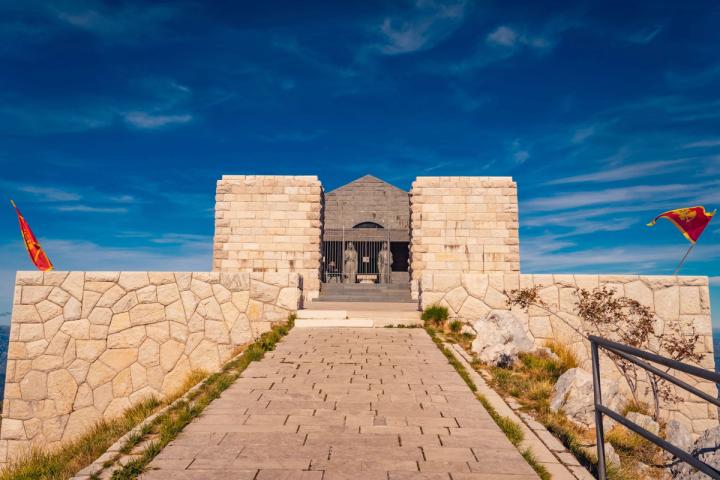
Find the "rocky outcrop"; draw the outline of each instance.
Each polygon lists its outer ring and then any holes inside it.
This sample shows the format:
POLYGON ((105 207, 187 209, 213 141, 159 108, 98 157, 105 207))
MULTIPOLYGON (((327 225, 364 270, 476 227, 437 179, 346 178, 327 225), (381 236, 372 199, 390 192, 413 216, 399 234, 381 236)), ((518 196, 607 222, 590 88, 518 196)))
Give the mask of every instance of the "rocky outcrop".
MULTIPOLYGON (((700 460, 708 464, 717 470, 720 470, 720 426, 718 426, 707 430, 695 441, 690 450, 691 454, 700 460)), ((691 466, 683 462, 677 462, 670 468, 673 480, 706 480, 708 476, 696 470, 691 466)))
POLYGON ((677 420, 671 420, 667 422, 665 436, 666 440, 675 446, 686 451, 689 451, 693 443, 693 438, 689 427, 684 423, 677 420))
POLYGON ((473 328, 478 334, 472 344, 472 351, 478 354, 478 358, 482 361, 497 366, 509 366, 515 362, 519 353, 533 351, 535 347, 533 340, 526 331, 522 322, 511 311, 498 310, 489 313, 485 318, 474 323, 473 328))
POLYGON ((627 419, 636 424, 642 428, 656 435, 660 434, 659 433, 659 424, 655 421, 649 416, 638 412, 629 412, 626 416, 627 419))
MULTIPOLYGON (((559 377, 554 389, 550 404, 551 410, 556 411, 562 410, 569 419, 580 426, 587 428, 594 427, 594 403, 592 375, 586 371, 579 368, 572 368, 559 377)), ((601 387, 604 405, 613 410, 617 411, 622 403, 622 397, 618 391, 617 382, 602 380, 601 387)), ((607 421, 604 426, 609 427, 611 422, 607 421)))

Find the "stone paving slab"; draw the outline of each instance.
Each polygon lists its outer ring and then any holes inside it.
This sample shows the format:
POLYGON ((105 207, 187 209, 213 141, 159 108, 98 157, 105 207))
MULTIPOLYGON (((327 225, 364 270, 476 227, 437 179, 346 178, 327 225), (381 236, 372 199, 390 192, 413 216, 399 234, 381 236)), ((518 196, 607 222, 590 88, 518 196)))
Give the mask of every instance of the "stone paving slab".
POLYGON ((539 478, 500 430, 423 329, 295 329, 262 360, 249 366, 238 379, 153 460, 141 478, 145 480, 171 479, 334 480, 342 479, 425 480, 528 480, 539 478))

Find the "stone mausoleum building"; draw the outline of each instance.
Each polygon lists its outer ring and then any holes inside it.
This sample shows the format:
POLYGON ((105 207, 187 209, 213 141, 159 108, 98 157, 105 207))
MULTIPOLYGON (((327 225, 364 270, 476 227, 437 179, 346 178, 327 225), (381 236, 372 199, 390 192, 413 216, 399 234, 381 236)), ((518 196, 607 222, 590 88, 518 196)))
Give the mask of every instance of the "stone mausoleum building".
MULTIPOLYGON (((708 277, 521 273, 520 269, 517 188, 511 177, 417 177, 409 193, 369 175, 327 193, 317 176, 228 175, 217 181, 213 269, 207 272, 17 272, 0 438, 0 461, 6 461, 30 445, 54 445, 76 437, 97 421, 115 416, 147 396, 165 396, 178 388, 192 369, 218 370, 236 348, 296 312, 296 328, 315 326, 373 327, 420 324, 420 310, 432 304, 446 305, 452 317, 470 322, 485 317, 490 311, 508 309, 503 291, 539 285, 542 299, 572 323, 581 321, 574 314, 574 287, 609 286, 653 309, 661 328, 691 325, 699 336, 698 350, 705 354, 700 366, 714 368, 708 277)), ((589 345, 572 329, 545 312, 531 309, 529 313, 516 312, 538 346, 552 339, 571 346, 585 368, 589 369, 589 345)), ((696 433, 718 424, 717 410, 681 392, 682 401, 664 407, 663 416, 682 420, 696 433)), ((698 387, 716 396, 716 386, 699 380, 698 387)), ((617 376, 611 365, 603 365, 604 374, 617 376)))

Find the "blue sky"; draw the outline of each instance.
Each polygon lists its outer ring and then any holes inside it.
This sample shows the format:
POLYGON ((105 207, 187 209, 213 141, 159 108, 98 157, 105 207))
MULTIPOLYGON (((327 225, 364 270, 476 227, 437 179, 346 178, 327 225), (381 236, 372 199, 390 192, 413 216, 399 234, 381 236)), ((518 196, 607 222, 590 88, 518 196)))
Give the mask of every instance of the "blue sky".
MULTIPOLYGON (((414 1, 310 2, 167 2, 0 1, 0 191, 18 203, 58 269, 206 270, 210 269, 215 181, 224 173, 319 174, 327 191, 368 172, 406 189, 417 175, 513 175, 520 187, 522 270, 527 272, 671 273, 688 244, 667 221, 649 229, 644 224, 660 211, 694 204, 720 207, 720 5, 716 2, 526 2, 414 1)), ((14 270, 31 268, 9 202, 0 217, 0 314, 10 311, 14 270)), ((712 276, 714 305, 720 305, 720 220, 707 229, 682 273, 712 276)))

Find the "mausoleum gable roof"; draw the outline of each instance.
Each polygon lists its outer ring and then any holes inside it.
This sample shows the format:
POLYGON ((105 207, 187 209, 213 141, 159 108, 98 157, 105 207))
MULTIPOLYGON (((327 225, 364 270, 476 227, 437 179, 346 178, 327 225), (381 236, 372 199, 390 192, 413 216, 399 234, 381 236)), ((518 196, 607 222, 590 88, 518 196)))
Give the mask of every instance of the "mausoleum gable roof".
POLYGON ((363 176, 331 191, 327 194, 332 194, 340 192, 347 188, 364 185, 380 185, 385 188, 391 189, 397 191, 407 194, 407 192, 389 183, 370 174, 367 174, 363 176))

